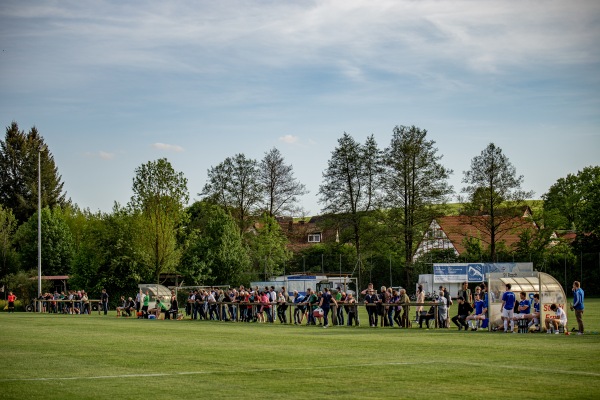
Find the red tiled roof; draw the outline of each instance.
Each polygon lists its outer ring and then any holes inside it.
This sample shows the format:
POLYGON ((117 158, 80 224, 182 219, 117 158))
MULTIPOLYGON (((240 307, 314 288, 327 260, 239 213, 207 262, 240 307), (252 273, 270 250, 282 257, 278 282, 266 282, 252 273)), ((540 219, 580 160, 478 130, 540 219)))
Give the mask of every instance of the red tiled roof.
MULTIPOLYGON (((466 250, 463 243, 464 239, 472 237, 479 239, 484 243, 489 245, 491 240, 488 232, 480 229, 477 222, 473 218, 480 219, 489 218, 489 216, 468 217, 464 216, 446 216, 437 218, 436 221, 441 228, 455 247, 459 254, 463 254, 466 250)), ((536 225, 527 218, 520 217, 516 217, 501 228, 501 232, 496 232, 496 243, 504 242, 505 246, 509 248, 514 247, 520 240, 519 235, 527 229, 537 229, 536 225)))

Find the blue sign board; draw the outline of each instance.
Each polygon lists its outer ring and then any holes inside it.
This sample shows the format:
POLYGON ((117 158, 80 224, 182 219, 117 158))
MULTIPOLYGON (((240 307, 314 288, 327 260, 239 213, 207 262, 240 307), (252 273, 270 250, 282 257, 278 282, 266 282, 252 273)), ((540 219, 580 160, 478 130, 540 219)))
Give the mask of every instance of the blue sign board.
POLYGON ((434 263, 434 282, 439 283, 458 283, 466 281, 471 282, 483 282, 487 273, 505 273, 528 272, 533 272, 533 263, 483 263, 461 264, 457 263, 447 264, 442 263, 438 264, 434 263))

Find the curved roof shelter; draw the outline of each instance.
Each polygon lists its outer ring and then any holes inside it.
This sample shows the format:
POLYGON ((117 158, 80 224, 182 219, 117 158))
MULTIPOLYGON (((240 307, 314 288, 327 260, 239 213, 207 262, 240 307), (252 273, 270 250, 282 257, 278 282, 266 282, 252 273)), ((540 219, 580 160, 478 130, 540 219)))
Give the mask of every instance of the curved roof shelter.
POLYGON ((505 284, 511 284, 511 291, 515 293, 518 305, 520 291, 526 292, 533 308, 533 295, 537 293, 540 297, 540 320, 542 324, 546 317, 553 314, 550 310, 550 305, 553 303, 567 311, 567 298, 563 288, 559 282, 552 276, 546 273, 540 272, 521 272, 519 273, 491 273, 487 274, 489 305, 488 313, 489 317, 489 329, 502 326, 501 313, 502 299, 502 295, 505 291, 505 284))

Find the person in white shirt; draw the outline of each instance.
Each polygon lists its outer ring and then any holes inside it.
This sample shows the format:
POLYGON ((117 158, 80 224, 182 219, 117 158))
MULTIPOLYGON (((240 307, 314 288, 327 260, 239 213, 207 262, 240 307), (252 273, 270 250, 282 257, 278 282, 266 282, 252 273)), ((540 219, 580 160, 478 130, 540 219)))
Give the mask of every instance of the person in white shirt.
POLYGON ((567 323, 567 316, 563 309, 558 307, 555 303, 550 306, 551 311, 555 312, 555 316, 548 316, 545 320, 545 324, 547 333, 551 334, 550 325, 552 325, 555 332, 555 334, 559 334, 559 327, 561 326, 566 327, 567 323))

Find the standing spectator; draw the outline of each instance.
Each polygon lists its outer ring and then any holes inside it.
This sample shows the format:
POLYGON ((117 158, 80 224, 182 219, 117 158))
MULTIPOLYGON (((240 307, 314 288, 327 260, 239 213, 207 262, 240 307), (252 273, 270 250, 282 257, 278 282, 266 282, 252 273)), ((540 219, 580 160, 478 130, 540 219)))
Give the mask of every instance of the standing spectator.
POLYGON ((313 311, 317 308, 318 302, 318 298, 316 294, 313 290, 309 288, 307 291, 308 298, 307 301, 307 310, 308 316, 307 325, 316 325, 316 322, 313 311))
POLYGON ((283 288, 282 286, 281 290, 278 295, 277 300, 277 314, 279 321, 283 324, 287 324, 287 318, 286 313, 288 306, 287 304, 288 300, 288 296, 284 286, 283 288))
POLYGON ((447 326, 447 315, 448 309, 447 304, 447 300, 444 294, 444 290, 442 286, 439 291, 438 302, 438 319, 439 327, 442 328, 446 328, 447 326))
POLYGON ((339 286, 335 297, 336 303, 336 315, 337 325, 343 326, 344 324, 344 311, 343 306, 339 305, 345 302, 346 295, 339 286))
POLYGON ((362 291, 361 292, 360 294, 366 296, 370 291, 374 291, 374 288, 373 283, 368 283, 368 287, 362 291))
POLYGON ((136 295, 136 300, 135 298, 136 304, 136 313, 139 312, 140 312, 142 305, 143 301, 143 297, 144 295, 142 290, 141 287, 136 295))
MULTIPOLYGON (((392 327, 393 329, 394 323, 393 315, 394 313, 394 309, 397 307, 393 305, 386 305, 385 308, 385 316, 384 316, 386 323, 386 325, 392 327)), ((393 304, 394 302, 393 296, 395 291, 394 291, 391 287, 386 290, 383 302, 386 304, 393 304)))
POLYGON ((458 311, 457 309, 458 314, 452 318, 452 322, 457 326, 459 331, 464 327, 465 331, 469 330, 466 320, 471 313, 473 312, 473 308, 470 303, 465 300, 462 296, 457 297, 458 303, 458 311))
POLYGON ((86 292, 82 290, 81 293, 82 293, 82 297, 81 300, 83 308, 82 311, 83 314, 90 314, 90 305, 88 296, 86 292))
POLYGON ((584 326, 582 318, 584 311, 584 292, 580 286, 580 282, 574 281, 572 289, 574 297, 573 302, 571 308, 575 313, 578 325, 578 335, 584 335, 584 326))
POLYGON ((352 326, 353 319, 355 322, 355 326, 359 326, 359 321, 357 317, 358 314, 357 311, 356 301, 352 294, 353 293, 348 293, 345 302, 347 308, 348 318, 348 326, 352 326))
POLYGON ((321 298, 319 305, 323 310, 324 323, 323 328, 328 328, 329 326, 328 316, 331 306, 331 302, 333 302, 337 307, 337 303, 335 299, 333 299, 328 287, 325 287, 322 295, 321 298))
POLYGON ((463 282, 462 287, 458 292, 458 296, 456 297, 463 297, 464 301, 467 302, 472 305, 473 303, 473 298, 471 292, 471 291, 468 287, 468 282, 464 281, 466 282, 463 282))
POLYGON ((166 315, 166 319, 170 319, 172 316, 172 319, 177 320, 178 318, 178 314, 179 310, 178 309, 178 304, 177 297, 174 293, 171 297, 171 303, 170 308, 167 312, 166 315))
POLYGON ((403 328, 409 328, 410 326, 410 298, 407 293, 405 288, 401 289, 399 294, 400 296, 400 301, 402 305, 402 311, 403 311, 401 319, 403 328))
POLYGON ((105 288, 103 288, 102 291, 101 298, 101 302, 102 308, 104 312, 104 315, 107 315, 108 310, 108 306, 109 296, 105 288))
POLYGON ((8 301, 8 313, 14 313, 15 306, 15 302, 17 298, 17 296, 12 293, 14 292, 10 291, 7 299, 8 301))
POLYGON ((369 322, 370 327, 377 327, 377 318, 376 303, 378 298, 373 289, 369 289, 365 297, 365 303, 368 314, 369 322))
POLYGON ((394 312, 393 321, 395 321, 398 326, 398 327, 402 327, 401 317, 402 315, 402 308, 399 304, 401 300, 401 298, 399 294, 395 289, 394 291, 393 289, 391 302, 395 304, 394 308, 393 306, 394 312))
MULTIPOLYGON (((416 295, 416 303, 421 304, 425 303, 425 294, 423 290, 423 286, 419 283, 416 295)), ((415 322, 418 322, 420 314, 424 310, 423 305, 418 305, 416 308, 416 318, 415 322)))
POLYGON ((505 286, 506 290, 502 296, 502 308, 501 306, 503 324, 505 333, 514 332, 514 309, 516 301, 516 296, 511 290, 511 284, 507 283, 505 286), (508 329, 508 325, 510 321, 510 332, 508 329))
POLYGON ((449 322, 450 308, 453 304, 450 292, 446 287, 442 286, 439 287, 441 293, 442 291, 446 300, 446 328, 449 328, 449 322))
POLYGON ((149 290, 146 290, 146 293, 143 298, 143 305, 141 309, 142 315, 142 316, 146 317, 148 313, 149 303, 150 299, 149 290))

